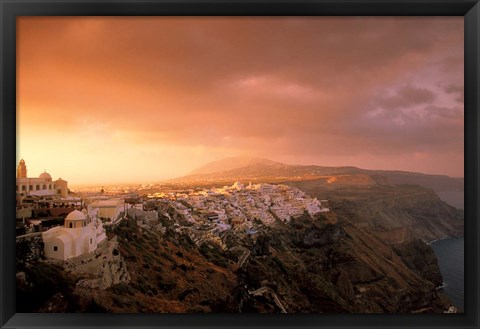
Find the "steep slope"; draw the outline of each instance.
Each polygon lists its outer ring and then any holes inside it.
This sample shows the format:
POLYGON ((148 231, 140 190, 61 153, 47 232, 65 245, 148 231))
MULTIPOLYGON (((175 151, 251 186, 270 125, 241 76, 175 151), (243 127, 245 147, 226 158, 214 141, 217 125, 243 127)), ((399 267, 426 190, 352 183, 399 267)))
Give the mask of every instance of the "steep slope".
MULTIPOLYGON (((325 313, 336 312, 373 313, 431 312, 437 312, 449 304, 434 288, 439 282, 432 282, 421 273, 408 266, 399 253, 384 243, 374 235, 342 220, 341 223, 331 224, 320 215, 313 221, 305 217, 294 220, 288 225, 278 227, 264 238, 262 243, 269 245, 262 250, 268 250, 252 260, 239 271, 240 281, 250 289, 256 289, 267 286, 274 290, 280 298, 285 309, 290 312, 306 312, 325 313)), ((272 298, 260 300, 244 293, 243 305, 254 311, 262 310, 267 302, 270 309, 279 312, 272 298)), ((439 274, 438 267, 433 272, 439 274)), ((421 253, 418 257, 423 260, 421 253)))
MULTIPOLYGON (((431 190, 416 185, 382 185, 347 187, 332 189, 327 189, 314 181, 302 181, 300 182, 291 182, 287 184, 297 187, 320 199, 328 199, 330 207, 349 221, 357 225, 365 226, 375 232, 390 232, 397 235, 399 231, 391 231, 397 229, 406 228, 409 236, 427 241, 452 236, 463 235, 464 223, 464 212, 444 202, 431 190)), ((380 234, 387 242, 390 237, 386 234, 380 234)))

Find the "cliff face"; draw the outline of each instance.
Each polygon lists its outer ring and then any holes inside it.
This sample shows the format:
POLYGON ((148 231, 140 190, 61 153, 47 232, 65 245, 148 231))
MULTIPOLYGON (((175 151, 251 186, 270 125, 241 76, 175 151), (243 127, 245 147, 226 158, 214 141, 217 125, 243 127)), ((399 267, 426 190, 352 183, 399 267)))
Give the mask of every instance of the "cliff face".
POLYGON ((407 185, 374 185, 366 187, 355 186, 331 189, 326 189, 313 182, 296 182, 288 183, 304 190, 308 193, 320 199, 328 199, 330 207, 346 221, 361 225, 381 234, 385 237, 385 241, 399 239, 399 229, 406 229, 405 240, 415 238, 427 241, 453 236, 463 235, 464 221, 464 212, 444 202, 431 190, 419 186, 407 185))
MULTIPOLYGON (((262 286, 270 286, 276 291, 288 312, 353 312, 357 313, 374 312, 402 313, 421 310, 427 312, 442 312, 449 304, 435 289, 436 283, 432 282, 429 277, 409 266, 395 249, 384 243, 372 233, 345 222, 333 225, 320 217, 313 221, 299 219, 270 235, 270 245, 271 253, 260 258, 255 258, 239 271, 239 276, 248 287, 244 290, 255 289, 262 286), (326 239, 318 238, 327 235, 326 239)), ((267 301, 261 301, 250 296, 244 291, 243 305, 253 311, 261 311, 267 301)), ((280 311, 271 300, 267 302, 273 310, 280 311)), ((432 273, 440 274, 438 268, 432 268, 432 273)), ((418 252, 417 257, 423 259, 422 254, 418 252)))
POLYGON ((416 273, 430 281, 437 286, 441 285, 443 281, 439 269, 437 260, 431 248, 420 240, 415 240, 394 246, 393 249, 402 259, 405 264, 416 273))

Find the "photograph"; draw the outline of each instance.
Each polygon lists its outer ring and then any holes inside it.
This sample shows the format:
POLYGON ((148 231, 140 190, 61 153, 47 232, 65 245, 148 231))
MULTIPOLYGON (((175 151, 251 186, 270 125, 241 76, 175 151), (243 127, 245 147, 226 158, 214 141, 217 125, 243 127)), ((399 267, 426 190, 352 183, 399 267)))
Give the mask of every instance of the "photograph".
POLYGON ((16 17, 16 160, 16 194, 15 245, 15 307, 17 313, 162 313, 415 314, 456 314, 465 312, 464 212, 465 206, 465 17, 455 16, 32 16, 16 17))

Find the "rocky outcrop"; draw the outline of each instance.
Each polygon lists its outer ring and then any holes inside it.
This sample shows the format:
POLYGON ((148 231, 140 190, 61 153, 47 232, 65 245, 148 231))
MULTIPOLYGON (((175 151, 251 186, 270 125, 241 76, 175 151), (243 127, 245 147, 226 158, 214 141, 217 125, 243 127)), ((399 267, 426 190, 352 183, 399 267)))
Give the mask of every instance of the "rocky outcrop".
POLYGON ((394 246, 394 250, 402 259, 408 267, 424 278, 432 282, 437 286, 441 285, 443 281, 439 268, 437 259, 431 247, 419 240, 415 240, 394 246))
POLYGON ((16 237, 16 260, 17 264, 22 263, 30 262, 38 260, 42 258, 44 254, 44 244, 41 233, 32 233, 16 237))
POLYGON ((78 287, 93 289, 107 289, 113 285, 123 283, 128 283, 130 280, 130 275, 128 271, 123 257, 118 250, 118 243, 115 238, 109 241, 105 241, 100 244, 95 252, 63 262, 63 266, 68 273, 73 273, 82 278, 77 284, 78 287))

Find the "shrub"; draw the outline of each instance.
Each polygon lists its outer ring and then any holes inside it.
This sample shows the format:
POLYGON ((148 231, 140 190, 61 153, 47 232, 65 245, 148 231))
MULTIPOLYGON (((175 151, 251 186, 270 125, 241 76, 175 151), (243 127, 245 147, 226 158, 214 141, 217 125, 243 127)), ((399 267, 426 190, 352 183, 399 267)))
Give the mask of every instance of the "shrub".
POLYGON ((173 281, 164 281, 166 282, 161 282, 158 284, 158 288, 161 290, 165 292, 169 292, 176 288, 176 283, 173 281))
POLYGON ((170 261, 171 262, 175 262, 172 256, 169 254, 165 252, 160 252, 160 255, 164 258, 170 261))

